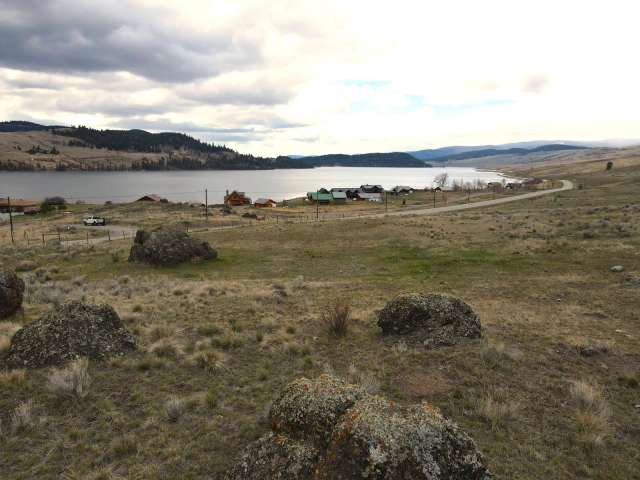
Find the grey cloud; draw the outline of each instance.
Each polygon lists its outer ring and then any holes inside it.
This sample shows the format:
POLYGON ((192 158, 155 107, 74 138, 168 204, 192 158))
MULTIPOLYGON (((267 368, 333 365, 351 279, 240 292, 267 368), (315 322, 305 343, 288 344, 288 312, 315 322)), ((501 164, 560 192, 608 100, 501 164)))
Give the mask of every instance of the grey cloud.
POLYGON ((0 65, 27 70, 68 73, 126 71, 151 79, 166 82, 183 82, 219 74, 223 69, 252 65, 260 62, 261 54, 257 41, 248 39, 231 31, 221 31, 213 33, 197 33, 168 26, 163 19, 168 13, 158 8, 144 8, 129 1, 101 0, 90 5, 79 0, 0 0, 0 65))
POLYGON ((249 84, 243 85, 233 85, 214 87, 199 86, 197 85, 192 88, 182 88, 181 93, 184 98, 215 105, 261 105, 265 106, 281 104, 285 103, 293 97, 293 89, 286 85, 270 83, 259 80, 257 80, 249 84))

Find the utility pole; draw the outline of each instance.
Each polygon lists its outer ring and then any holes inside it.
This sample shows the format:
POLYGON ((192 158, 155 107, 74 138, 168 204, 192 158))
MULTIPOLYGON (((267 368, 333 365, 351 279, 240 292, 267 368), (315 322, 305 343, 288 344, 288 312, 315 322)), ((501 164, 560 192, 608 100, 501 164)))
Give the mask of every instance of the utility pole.
POLYGON ((388 190, 387 192, 385 188, 385 213, 389 212, 388 211, 388 190))
POLYGON ((316 221, 319 221, 319 190, 317 190, 316 195, 316 221))
POLYGON ((209 190, 205 189, 205 220, 208 221, 208 191, 209 190))
POLYGON ((7 197, 7 199, 9 214, 10 225, 11 237, 12 244, 14 244, 14 229, 12 217, 12 211, 10 197, 7 197))
POLYGON ((437 207, 436 206, 436 191, 434 187, 433 192, 433 208, 437 207))

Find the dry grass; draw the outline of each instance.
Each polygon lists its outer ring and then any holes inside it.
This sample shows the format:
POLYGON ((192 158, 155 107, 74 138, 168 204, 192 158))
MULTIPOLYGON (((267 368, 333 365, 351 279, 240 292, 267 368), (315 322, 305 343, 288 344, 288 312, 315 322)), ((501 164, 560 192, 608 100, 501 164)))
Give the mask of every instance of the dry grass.
POLYGON ((170 422, 177 422, 180 418, 185 412, 187 408, 187 403, 183 399, 174 396, 170 398, 164 403, 163 408, 164 415, 166 419, 170 422))
POLYGON ((335 336, 343 336, 347 334, 351 323, 351 305, 349 300, 345 298, 338 298, 329 303, 322 312, 321 315, 322 322, 329 333, 335 336))
POLYGON ((79 400, 87 396, 91 380, 88 370, 89 368, 89 362, 87 358, 78 358, 70 363, 64 368, 52 370, 48 378, 47 389, 59 397, 71 397, 79 400))
POLYGON ((24 383, 26 379, 26 369, 14 369, 16 370, 0 371, 0 385, 18 385, 24 383))
POLYGON ((18 404, 12 413, 11 418, 11 430, 14 434, 34 426, 35 420, 33 410, 34 408, 32 399, 18 404))
POLYGON ((519 402, 511 398, 511 394, 505 390, 498 389, 487 393, 482 397, 477 400, 476 409, 477 415, 488 423, 493 431, 503 428, 512 420, 517 419, 521 406, 519 402))
POLYGON ((570 394, 576 406, 575 420, 576 426, 576 441, 588 447, 602 447, 612 430, 610 408, 604 396, 602 389, 597 385, 581 381, 573 381, 570 386, 570 394))

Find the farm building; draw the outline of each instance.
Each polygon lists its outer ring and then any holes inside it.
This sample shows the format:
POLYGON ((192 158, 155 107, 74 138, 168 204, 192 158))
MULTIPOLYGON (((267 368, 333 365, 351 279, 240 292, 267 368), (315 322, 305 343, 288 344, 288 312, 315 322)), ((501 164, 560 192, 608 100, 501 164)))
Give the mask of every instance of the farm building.
MULTIPOLYGON (((40 206, 38 202, 33 200, 15 199, 11 201, 11 212, 14 213, 35 214, 40 212, 40 206)), ((9 213, 9 203, 7 198, 0 198, 0 213, 9 213)))
POLYGON ((354 199, 358 196, 357 195, 360 190, 358 187, 340 187, 336 188, 332 188, 331 191, 333 193, 339 192, 341 193, 345 193, 347 198, 350 199, 354 199))
POLYGON ((360 191, 364 193, 377 193, 379 194, 384 192, 384 188, 380 185, 361 185, 360 187, 360 191))
POLYGON ((248 205, 251 203, 251 199, 245 195, 245 193, 234 190, 230 194, 228 191, 224 198, 224 204, 228 206, 237 206, 248 205))
POLYGON ((383 198, 381 193, 375 193, 360 192, 358 195, 357 199, 363 201, 377 202, 381 202, 383 198))
POLYGON ((311 202, 316 202, 320 204, 330 204, 333 200, 333 195, 330 193, 324 193, 319 191, 317 192, 307 192, 307 200, 311 202))
POLYGON ((342 204, 346 203, 347 199, 347 194, 344 192, 332 192, 331 194, 333 198, 334 203, 341 204, 342 204))
POLYGON ((392 192, 396 195, 404 195, 409 194, 414 192, 416 190, 412 187, 408 186, 395 186, 392 190, 392 192))
POLYGON ((267 198, 259 198, 254 202, 254 206, 257 208, 273 208, 277 206, 277 204, 273 199, 267 198))

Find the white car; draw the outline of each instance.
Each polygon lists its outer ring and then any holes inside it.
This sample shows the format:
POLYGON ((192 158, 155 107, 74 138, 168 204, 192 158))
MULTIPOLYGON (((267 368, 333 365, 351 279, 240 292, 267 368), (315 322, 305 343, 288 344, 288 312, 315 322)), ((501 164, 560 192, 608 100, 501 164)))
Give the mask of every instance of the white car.
POLYGON ((102 226, 106 225, 106 219, 102 217, 94 216, 90 216, 83 219, 83 222, 85 226, 102 226))

